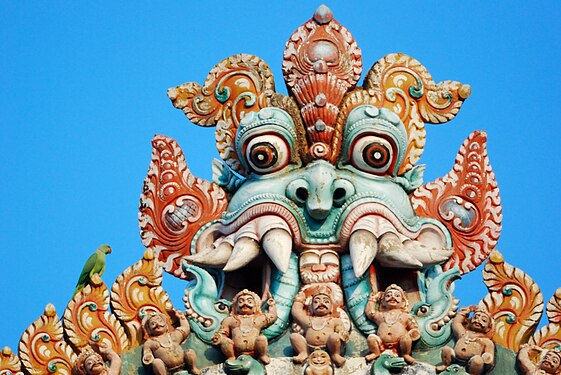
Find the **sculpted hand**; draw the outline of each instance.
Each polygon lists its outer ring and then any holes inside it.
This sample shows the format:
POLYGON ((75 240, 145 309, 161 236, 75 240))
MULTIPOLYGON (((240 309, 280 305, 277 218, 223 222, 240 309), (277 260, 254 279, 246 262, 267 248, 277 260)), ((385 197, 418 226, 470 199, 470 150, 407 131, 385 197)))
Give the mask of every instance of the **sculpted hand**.
POLYGON ((185 313, 183 311, 177 310, 173 310, 175 315, 177 319, 181 320, 186 319, 185 313))
POLYGON ((493 356, 489 353, 483 353, 481 357, 482 358, 484 363, 487 364, 491 364, 493 361, 493 356))
POLYGON ((215 345, 219 345, 221 343, 222 339, 222 335, 220 333, 216 333, 212 336, 211 343, 215 345))
POLYGON ((149 353, 145 353, 142 359, 142 360, 145 365, 149 365, 153 363, 154 359, 154 357, 152 353, 150 351, 149 353))
POLYGON ((267 301, 268 306, 271 306, 275 304, 276 302, 272 295, 269 293, 267 301))
POLYGON ((471 307, 463 307, 461 308, 460 309, 459 314, 460 314, 467 317, 470 314, 471 310, 472 312, 471 307))

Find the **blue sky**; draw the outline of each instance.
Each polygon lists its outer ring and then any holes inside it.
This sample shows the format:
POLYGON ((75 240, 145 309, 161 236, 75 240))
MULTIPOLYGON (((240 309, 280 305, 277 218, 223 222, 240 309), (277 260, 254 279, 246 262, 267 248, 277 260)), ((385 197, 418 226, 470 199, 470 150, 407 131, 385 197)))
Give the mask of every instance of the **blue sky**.
MULTIPOLYGON (((191 170, 199 177, 211 179, 211 158, 216 157, 213 130, 192 126, 180 111, 172 107, 165 90, 188 81, 203 82, 210 69, 223 58, 242 51, 264 58, 275 75, 277 91, 286 93, 280 69, 285 41, 297 27, 310 18, 319 3, 298 1, 282 2, 122 2, 0 1, 0 136, 3 205, 0 211, 0 240, 3 258, 0 309, 0 346, 16 347, 22 332, 41 315, 47 302, 54 303, 60 316, 72 294, 83 263, 99 244, 108 243, 113 247, 103 279, 110 286, 120 272, 143 256, 137 221, 138 201, 150 159, 153 134, 171 135, 182 146, 191 170)), ((455 80, 472 85, 472 93, 455 120, 443 125, 427 125, 427 144, 421 162, 428 164, 424 179, 429 182, 447 173, 463 140, 475 129, 487 130, 490 160, 498 179, 504 209, 503 230, 498 248, 509 262, 523 269, 541 286, 546 302, 561 283, 558 232, 561 172, 557 138, 561 121, 561 76, 558 65, 561 58, 561 2, 531 2, 415 2, 343 1, 328 3, 336 18, 352 32, 363 54, 364 70, 390 52, 405 52, 425 65, 436 81, 455 80)), ((457 283, 457 295, 465 305, 475 303, 486 294, 479 268, 457 283)), ((163 282, 179 309, 183 285, 170 277, 163 282)))

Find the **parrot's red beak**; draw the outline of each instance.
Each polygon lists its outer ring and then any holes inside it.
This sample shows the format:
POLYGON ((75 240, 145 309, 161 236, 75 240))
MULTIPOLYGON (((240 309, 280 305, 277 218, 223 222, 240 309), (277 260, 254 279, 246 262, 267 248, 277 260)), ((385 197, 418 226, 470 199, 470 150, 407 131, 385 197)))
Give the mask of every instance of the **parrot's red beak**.
POLYGON ((108 254, 111 254, 112 253, 112 249, 110 247, 108 250, 108 254))

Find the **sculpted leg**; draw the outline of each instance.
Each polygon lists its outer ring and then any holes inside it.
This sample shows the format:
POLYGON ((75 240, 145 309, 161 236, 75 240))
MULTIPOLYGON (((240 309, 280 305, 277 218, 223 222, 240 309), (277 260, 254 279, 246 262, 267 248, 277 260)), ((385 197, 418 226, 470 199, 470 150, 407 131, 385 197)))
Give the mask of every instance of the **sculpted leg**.
POLYGON ((344 357, 340 355, 341 347, 341 340, 340 335, 336 333, 333 333, 329 335, 327 342, 327 348, 331 358, 332 362, 338 367, 342 367, 346 361, 344 357))
POLYGON ((161 359, 157 358, 155 358, 152 363, 152 368, 155 375, 167 375, 167 371, 164 363, 161 359))
POLYGON ((232 360, 236 358, 234 348, 234 344, 232 340, 228 338, 223 338, 220 344, 221 351, 222 351, 227 358, 228 359, 232 360))
POLYGON ((189 349, 184 352, 184 362, 190 374, 197 375, 201 374, 201 370, 197 368, 196 363, 196 354, 193 349, 189 349))
POLYGON ((267 338, 263 335, 261 335, 256 338, 255 345, 255 352, 256 358, 266 365, 270 363, 270 358, 267 354, 268 343, 267 338))
POLYGON ((375 334, 370 334, 367 339, 368 349, 369 347, 370 354, 369 354, 365 356, 366 361, 372 361, 378 358, 383 350, 383 347, 381 339, 375 334))
POLYGON ((436 370, 437 372, 441 372, 445 370, 451 363, 452 365, 453 358, 455 357, 453 349, 447 346, 442 348, 441 353, 442 365, 436 366, 436 370))
POLYGON ((291 333, 290 338, 291 344, 296 354, 293 358, 294 363, 300 364, 304 362, 308 357, 307 348, 307 344, 305 338, 301 335, 297 333, 291 333))
POLYGON ((476 355, 469 360, 468 363, 466 370, 467 370, 468 374, 473 375, 479 375, 483 373, 483 369, 484 365, 483 359, 478 355, 476 355))
POLYGON ((399 343, 400 354, 408 364, 413 364, 416 360, 411 356, 412 342, 410 335, 406 335, 401 338, 401 339, 399 343))

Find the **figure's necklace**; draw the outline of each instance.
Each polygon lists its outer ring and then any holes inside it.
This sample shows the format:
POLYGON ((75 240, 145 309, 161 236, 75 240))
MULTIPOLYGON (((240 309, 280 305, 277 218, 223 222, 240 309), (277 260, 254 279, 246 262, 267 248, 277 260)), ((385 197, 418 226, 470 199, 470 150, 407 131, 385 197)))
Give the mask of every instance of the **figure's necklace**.
POLYGON ((169 348, 173 346, 173 344, 170 333, 168 331, 165 335, 167 338, 167 343, 162 343, 158 337, 158 341, 161 347, 165 348, 169 348))
POLYGON ((387 327, 392 327, 394 324, 398 322, 401 315, 401 311, 393 312, 390 311, 383 314, 383 318, 384 322, 389 326, 387 327))
POLYGON ((310 317, 311 328, 316 331, 320 331, 324 329, 327 325, 328 323, 328 319, 325 319, 321 317, 319 317, 321 324, 318 324, 317 321, 318 317, 312 317, 314 316, 310 317))
POLYGON ((242 315, 239 315, 238 318, 240 318, 240 324, 239 328, 243 336, 247 336, 254 328, 254 322, 253 315, 246 316, 242 315))
POLYGON ((477 341, 478 339, 478 337, 477 336, 473 336, 473 337, 466 333, 464 339, 466 343, 472 343, 477 341))

